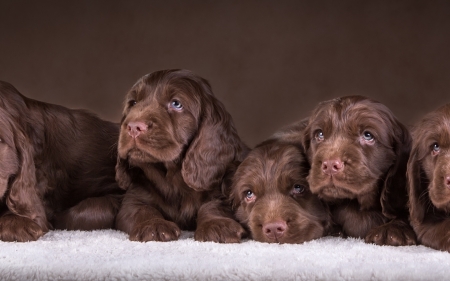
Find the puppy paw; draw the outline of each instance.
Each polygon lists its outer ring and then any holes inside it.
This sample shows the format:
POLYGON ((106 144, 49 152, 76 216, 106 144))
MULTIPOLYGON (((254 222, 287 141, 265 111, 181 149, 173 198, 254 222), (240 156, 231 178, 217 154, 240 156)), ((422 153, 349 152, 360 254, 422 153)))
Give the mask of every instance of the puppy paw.
POLYGON ((162 219, 154 219, 142 223, 134 227, 129 236, 130 240, 135 241, 145 242, 150 241, 160 241, 164 242, 169 241, 178 240, 181 233, 181 231, 177 225, 173 222, 162 219))
POLYGON ((243 237, 246 233, 243 227, 237 222, 232 219, 228 218, 221 218, 217 219, 212 219, 199 224, 195 232, 194 237, 195 241, 208 242, 206 241, 221 243, 239 243, 243 237))
POLYGON ((417 239, 415 233, 410 225, 404 222, 400 221, 393 221, 374 228, 369 231, 365 238, 365 243, 373 243, 379 245, 402 246, 412 245, 416 245, 417 239))
POLYGON ((30 219, 25 217, 21 217, 13 214, 7 214, 0 217, 0 240, 4 241, 13 242, 13 241, 22 242, 35 241, 39 238, 45 233, 40 226, 30 219))

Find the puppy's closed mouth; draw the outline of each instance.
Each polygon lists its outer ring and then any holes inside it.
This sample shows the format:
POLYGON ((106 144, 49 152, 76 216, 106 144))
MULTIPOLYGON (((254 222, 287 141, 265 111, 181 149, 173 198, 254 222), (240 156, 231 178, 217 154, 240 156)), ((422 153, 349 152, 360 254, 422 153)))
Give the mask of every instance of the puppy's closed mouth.
POLYGON ((319 191, 318 195, 323 198, 325 199, 329 198, 330 199, 339 199, 354 198, 354 197, 353 193, 349 191, 335 182, 330 180, 328 184, 322 186, 319 191))

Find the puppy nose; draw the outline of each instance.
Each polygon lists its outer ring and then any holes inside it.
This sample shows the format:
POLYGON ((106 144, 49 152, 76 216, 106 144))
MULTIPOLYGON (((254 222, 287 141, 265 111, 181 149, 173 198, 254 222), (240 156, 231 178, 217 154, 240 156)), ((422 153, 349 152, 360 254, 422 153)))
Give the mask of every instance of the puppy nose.
POLYGON ((147 131, 148 127, 149 126, 142 122, 129 122, 127 126, 128 128, 128 133, 131 137, 136 138, 143 132, 147 131))
POLYGON ((263 232, 269 239, 273 240, 281 238, 283 236, 287 229, 287 225, 285 221, 276 221, 267 223, 263 225, 263 232))
POLYGON ((448 189, 449 187, 450 189, 450 176, 446 176, 445 179, 445 183, 448 189))
POLYGON ((335 159, 333 160, 329 160, 323 161, 322 165, 322 169, 325 174, 329 175, 333 175, 338 173, 342 171, 344 167, 344 166, 343 162, 339 159, 335 159))

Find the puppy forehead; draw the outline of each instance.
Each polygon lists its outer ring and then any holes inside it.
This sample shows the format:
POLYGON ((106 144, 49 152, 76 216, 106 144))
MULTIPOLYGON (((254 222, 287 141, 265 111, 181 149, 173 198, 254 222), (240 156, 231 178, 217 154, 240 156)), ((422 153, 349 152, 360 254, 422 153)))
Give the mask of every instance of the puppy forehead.
POLYGON ((416 144, 420 144, 427 147, 432 144, 436 142, 442 147, 450 147, 450 104, 449 104, 431 113, 424 117, 424 118, 415 129, 413 132, 413 139, 416 144))
POLYGON ((237 175, 240 181, 243 186, 252 185, 257 189, 263 189, 275 185, 275 186, 282 185, 291 180, 296 180, 300 178, 305 178, 307 173, 306 161, 304 157, 298 149, 292 145, 284 145, 278 146, 264 147, 259 147, 251 151, 247 157, 242 163, 238 169, 237 175))
POLYGON ((384 132, 388 131, 388 127, 393 123, 393 115, 388 108, 380 103, 364 98, 356 100, 350 97, 344 97, 319 105, 315 114, 311 122, 312 125, 320 127, 325 130, 339 132, 339 133, 350 132, 356 133, 361 127, 367 127, 384 132))
POLYGON ((148 100, 148 101, 153 100, 158 101, 167 100, 173 98, 183 99, 184 102, 192 102, 196 104, 201 104, 201 93, 199 85, 192 85, 192 81, 189 81, 186 77, 173 75, 169 76, 170 73, 161 73, 158 75, 150 74, 143 77, 132 87, 128 93, 129 99, 148 100))

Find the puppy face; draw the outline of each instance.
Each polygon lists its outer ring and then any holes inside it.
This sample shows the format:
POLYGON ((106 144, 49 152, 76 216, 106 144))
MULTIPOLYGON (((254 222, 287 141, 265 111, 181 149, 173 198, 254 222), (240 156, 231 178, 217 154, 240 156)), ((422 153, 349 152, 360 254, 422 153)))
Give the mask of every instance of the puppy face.
POLYGON ((406 134, 404 127, 400 125, 388 108, 379 103, 360 96, 349 96, 321 103, 315 110, 309 120, 304 136, 304 143, 311 166, 311 170, 308 179, 312 192, 329 202, 338 199, 356 199, 365 207, 370 207, 378 202, 381 192, 380 187, 386 179, 388 172, 398 158, 398 151, 402 145, 401 135, 406 134))
POLYGON ((411 157, 411 161, 415 161, 420 167, 419 171, 425 184, 428 184, 428 191, 429 197, 434 206, 439 209, 446 212, 450 212, 450 104, 442 107, 426 116, 418 125, 414 131, 413 136, 413 152, 411 157))
POLYGON ((302 243, 322 236, 324 232, 323 222, 327 219, 327 212, 319 199, 310 192, 306 178, 308 167, 306 160, 300 150, 295 146, 287 144, 267 144, 253 149, 238 168, 233 180, 232 197, 238 220, 249 228, 253 239, 261 242, 278 243, 302 243))
POLYGON ((123 121, 121 123, 121 130, 118 149, 120 158, 128 159, 132 164, 173 161, 178 157, 196 133, 199 126, 199 118, 202 102, 200 94, 201 89, 196 89, 195 85, 184 79, 177 76, 160 72, 151 76, 145 76, 134 85, 126 96, 123 121))

